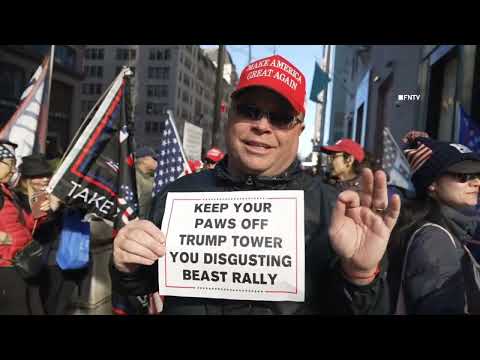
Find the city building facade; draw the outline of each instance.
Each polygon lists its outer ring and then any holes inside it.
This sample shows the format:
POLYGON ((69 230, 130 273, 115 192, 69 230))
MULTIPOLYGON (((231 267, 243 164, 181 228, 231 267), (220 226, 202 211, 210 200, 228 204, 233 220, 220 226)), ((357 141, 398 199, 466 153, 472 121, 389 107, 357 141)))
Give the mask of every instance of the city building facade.
MULTIPOLYGON (((86 77, 82 85, 81 110, 84 118, 124 65, 129 66, 134 74, 131 80, 131 89, 136 142, 154 148, 158 146, 167 110, 172 110, 180 138, 182 139, 185 123, 190 123, 203 128, 202 145, 202 154, 208 150, 212 142, 212 131, 214 112, 216 72, 216 65, 199 45, 87 45, 85 63, 86 77)), ((234 84, 224 79, 223 88, 223 109, 228 109, 234 84)), ((225 149, 223 130, 227 114, 224 110, 217 138, 219 147, 225 149)), ((235 67, 227 65, 225 69, 229 69, 228 79, 236 79, 235 67)), ((226 58, 231 61, 230 54, 226 58)))
MULTIPOLYGON (((81 83, 83 79, 84 57, 85 45, 56 45, 52 79, 47 140, 47 149, 52 148, 61 153, 65 150, 81 123, 80 110, 80 99, 81 83)), ((0 47, 0 127, 14 114, 20 100, 21 95, 25 89, 31 77, 43 60, 50 52, 51 45, 5 45, 0 47)))

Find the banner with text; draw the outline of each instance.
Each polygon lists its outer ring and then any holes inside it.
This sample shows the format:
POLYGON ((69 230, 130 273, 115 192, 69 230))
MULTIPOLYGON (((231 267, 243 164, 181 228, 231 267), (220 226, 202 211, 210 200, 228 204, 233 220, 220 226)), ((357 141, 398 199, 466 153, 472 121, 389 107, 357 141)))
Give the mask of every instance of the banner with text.
POLYGON ((166 234, 166 255, 159 260, 159 292, 163 295, 190 297, 269 301, 304 301, 304 191, 285 191, 220 192, 200 193, 168 193, 161 230, 166 234))
POLYGON ((183 145, 186 155, 189 160, 201 160, 202 143, 203 129, 188 122, 185 122, 184 127, 183 145))

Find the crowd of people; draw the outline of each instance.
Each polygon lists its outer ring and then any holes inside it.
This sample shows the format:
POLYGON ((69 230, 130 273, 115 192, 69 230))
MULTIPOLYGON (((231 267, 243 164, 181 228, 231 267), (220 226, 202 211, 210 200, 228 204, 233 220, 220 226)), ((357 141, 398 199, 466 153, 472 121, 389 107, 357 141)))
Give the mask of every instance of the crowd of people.
MULTIPOLYGON (((299 138, 305 127, 305 77, 295 66, 281 56, 276 55, 253 62, 243 70, 232 100, 225 129, 226 153, 216 148, 210 149, 202 159, 189 160, 189 171, 152 198, 156 153, 151 149, 142 147, 136 151, 137 186, 140 220, 131 222, 122 228, 113 239, 113 255, 109 270, 112 282, 112 293, 121 298, 139 299, 158 292, 158 260, 165 255, 165 234, 160 230, 168 192, 210 192, 268 190, 303 190, 305 222, 305 300, 301 302, 233 300, 208 298, 164 296, 162 314, 418 314, 459 314, 478 313, 480 306, 478 271, 480 220, 477 209, 480 184, 480 155, 463 145, 432 139, 425 132, 411 131, 402 139, 401 146, 410 165, 415 196, 407 196, 388 185, 386 172, 373 165, 372 155, 352 139, 343 139, 320 150, 329 158, 326 174, 311 176, 304 172, 297 157, 299 138), (283 81, 288 75, 291 83, 283 81)), ((0 141, 0 314, 64 314, 75 282, 78 278, 59 268, 54 262, 64 208, 54 196, 40 197, 54 170, 40 154, 24 158, 20 167, 21 177, 14 185, 15 161, 15 144, 0 141), (38 275, 27 279, 16 270, 17 255, 34 240, 44 244, 44 266, 38 275)), ((133 306, 126 313, 148 313, 133 306)))

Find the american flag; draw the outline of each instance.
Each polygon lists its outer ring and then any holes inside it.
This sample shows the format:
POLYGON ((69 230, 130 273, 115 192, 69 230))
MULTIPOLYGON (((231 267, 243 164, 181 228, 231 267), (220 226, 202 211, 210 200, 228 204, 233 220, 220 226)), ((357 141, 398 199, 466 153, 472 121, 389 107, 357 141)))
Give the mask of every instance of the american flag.
MULTIPOLYGON (((161 143, 158 150, 158 159, 157 157, 158 166, 156 170, 153 191, 153 196, 157 195, 166 185, 174 181, 185 174, 192 172, 183 151, 181 142, 176 129, 172 111, 168 110, 168 117, 164 122, 164 130, 163 128, 161 143)), ((163 297, 157 292, 148 295, 149 303, 148 311, 151 316, 159 313, 163 310, 163 297)))
POLYGON ((17 109, 13 115, 6 123, 0 131, 0 139, 6 139, 18 145, 15 151, 17 162, 17 167, 22 163, 22 157, 30 155, 34 152, 45 152, 46 132, 48 118, 51 64, 51 56, 47 56, 34 73, 20 99, 20 103, 17 109))
POLYGON ((383 131, 383 149, 384 149, 382 161, 382 168, 389 176, 389 185, 393 185, 408 190, 413 191, 413 185, 410 180, 410 167, 408 162, 392 135, 389 129, 386 126, 383 131))
POLYGON ((156 171, 153 192, 153 197, 157 194, 168 184, 174 181, 178 178, 183 175, 185 170, 190 171, 190 169, 183 152, 182 146, 177 132, 175 126, 173 117, 171 111, 168 111, 169 115, 167 119, 164 122, 164 129, 162 135, 161 143, 158 150, 158 159, 157 157, 158 166, 156 171))

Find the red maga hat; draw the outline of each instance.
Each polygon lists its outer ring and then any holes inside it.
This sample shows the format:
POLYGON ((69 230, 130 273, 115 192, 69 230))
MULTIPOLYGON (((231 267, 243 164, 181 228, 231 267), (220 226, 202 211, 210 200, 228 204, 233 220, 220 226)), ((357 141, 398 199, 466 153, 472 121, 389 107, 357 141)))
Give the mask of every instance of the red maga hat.
POLYGON ((361 145, 354 141, 348 138, 344 138, 336 142, 335 145, 329 146, 322 146, 321 149, 322 152, 341 152, 346 153, 353 156, 359 162, 363 161, 365 157, 365 153, 361 145))
POLYGON ((220 150, 219 149, 214 147, 209 150, 206 155, 206 158, 216 163, 220 161, 224 157, 224 153, 220 150))
POLYGON ((241 90, 249 87, 260 86, 268 88, 274 91, 286 99, 298 113, 305 113, 306 82, 305 77, 300 70, 283 57, 278 55, 269 57, 258 60, 246 66, 242 72, 237 86, 234 92, 232 93, 232 97, 241 90))
POLYGON ((203 164, 201 160, 188 160, 188 163, 192 172, 196 172, 202 168, 203 166, 203 164))

